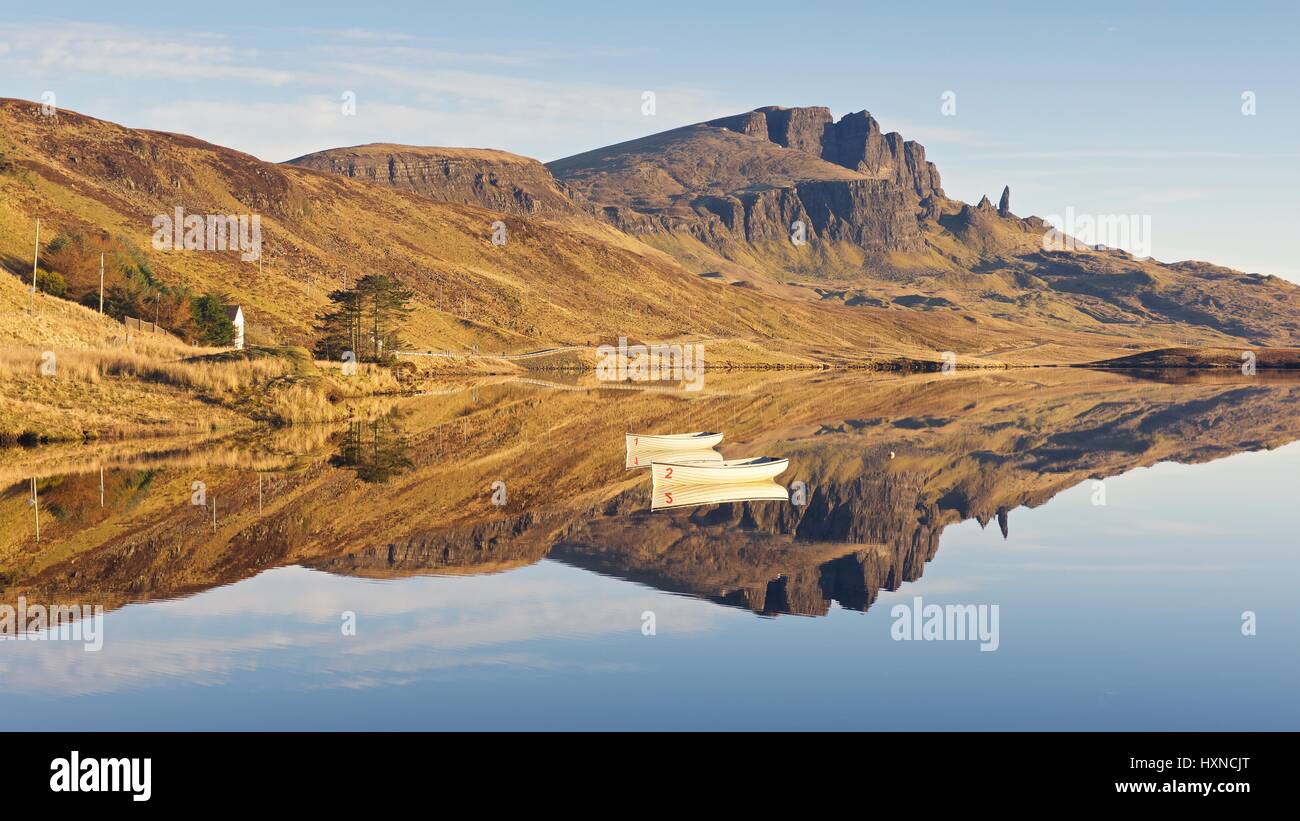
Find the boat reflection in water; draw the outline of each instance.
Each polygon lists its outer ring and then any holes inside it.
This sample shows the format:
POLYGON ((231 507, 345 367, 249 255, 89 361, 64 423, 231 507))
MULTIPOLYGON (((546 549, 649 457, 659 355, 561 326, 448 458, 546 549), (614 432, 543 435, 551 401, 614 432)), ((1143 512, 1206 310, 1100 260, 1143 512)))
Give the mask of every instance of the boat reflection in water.
POLYGON ((757 501, 789 501, 789 490, 771 480, 758 481, 705 483, 666 480, 654 482, 651 510, 661 510, 704 505, 757 501))
POLYGON ((725 503, 774 500, 789 501, 788 489, 775 483, 774 478, 788 468, 788 458, 760 457, 729 460, 695 460, 679 455, 662 461, 656 457, 652 465, 652 510, 725 503))
POLYGON ((632 470, 651 467, 652 463, 668 460, 677 460, 695 462, 703 464, 722 464, 724 460, 722 454, 709 448, 703 448, 692 450, 674 450, 652 449, 643 447, 638 449, 628 451, 625 460, 625 469, 632 470))

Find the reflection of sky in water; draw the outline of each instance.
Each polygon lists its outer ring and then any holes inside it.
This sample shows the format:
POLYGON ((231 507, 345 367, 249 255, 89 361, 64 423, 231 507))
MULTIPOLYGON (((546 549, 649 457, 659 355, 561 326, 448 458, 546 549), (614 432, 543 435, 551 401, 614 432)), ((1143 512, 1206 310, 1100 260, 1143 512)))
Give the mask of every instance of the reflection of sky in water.
POLYGON ((287 567, 179 601, 130 606, 106 616, 105 650, 95 655, 72 643, 0 642, 0 684, 7 694, 0 729, 135 728, 687 728, 1300 729, 1300 517, 1296 503, 1300 442, 1269 453, 1246 453, 1203 465, 1163 464, 1107 480, 1107 506, 1092 507, 1090 482, 1061 494, 1036 510, 1012 510, 1009 540, 971 520, 949 528, 922 581, 883 595, 866 615, 836 608, 825 618, 766 618, 549 562, 492 576, 364 580, 287 567), (928 603, 983 603, 1000 605, 1001 648, 982 654, 975 642, 893 642, 889 608, 919 595, 928 603), (659 635, 645 638, 640 629, 643 610, 655 610, 659 635), (340 612, 357 612, 358 636, 341 636, 340 612), (1243 610, 1258 613, 1258 636, 1240 636, 1243 610))

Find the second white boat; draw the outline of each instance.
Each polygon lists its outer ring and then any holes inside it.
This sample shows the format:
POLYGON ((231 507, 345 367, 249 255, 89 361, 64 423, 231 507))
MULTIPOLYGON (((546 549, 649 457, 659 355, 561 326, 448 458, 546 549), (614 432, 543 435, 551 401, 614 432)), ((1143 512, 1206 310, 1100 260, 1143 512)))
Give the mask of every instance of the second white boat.
POLYGON ((703 462, 683 460, 656 460, 651 465, 654 482, 715 482, 726 483, 759 481, 776 477, 788 469, 788 458, 755 457, 717 462, 703 462))

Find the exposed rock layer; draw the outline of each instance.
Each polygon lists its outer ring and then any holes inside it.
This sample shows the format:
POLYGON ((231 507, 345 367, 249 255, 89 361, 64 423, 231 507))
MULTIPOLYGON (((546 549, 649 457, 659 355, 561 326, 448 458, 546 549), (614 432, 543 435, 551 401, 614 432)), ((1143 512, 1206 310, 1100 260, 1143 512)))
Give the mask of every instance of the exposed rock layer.
POLYGON ((525 215, 575 214, 581 210, 539 161, 505 152, 482 149, 427 148, 381 144, 332 149, 289 160, 289 164, 335 173, 379 183, 425 195, 440 201, 481 205, 492 210, 525 215))

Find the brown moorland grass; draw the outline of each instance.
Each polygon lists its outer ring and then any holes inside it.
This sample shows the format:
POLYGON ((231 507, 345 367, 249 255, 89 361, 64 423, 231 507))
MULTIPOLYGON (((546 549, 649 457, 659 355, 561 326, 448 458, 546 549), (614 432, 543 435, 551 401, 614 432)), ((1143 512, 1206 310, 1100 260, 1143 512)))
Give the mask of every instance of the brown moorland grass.
POLYGON ((124 348, 46 349, 14 346, 0 351, 0 441, 44 441, 241 427, 250 423, 297 424, 330 421, 348 416, 343 400, 401 391, 402 386, 387 368, 360 364, 354 374, 344 374, 338 366, 314 363, 302 348, 268 348, 174 359, 124 348), (52 363, 52 373, 41 372, 45 363, 52 363))
MULTIPOLYGON (((634 236, 585 216, 521 217, 304 168, 272 164, 189 137, 134 130, 64 110, 54 124, 32 103, 0 99, 0 147, 11 159, 12 169, 0 175, 0 266, 20 276, 29 270, 34 220, 42 219, 43 235, 106 233, 140 249, 159 278, 171 285, 236 295, 249 321, 248 339, 310 345, 316 315, 328 306, 328 293, 376 269, 396 275, 417 294, 402 333, 408 347, 419 350, 520 352, 548 346, 595 345, 624 336, 666 341, 698 337, 733 340, 754 352, 860 366, 900 359, 937 362, 942 352, 989 365, 1075 363, 1175 345, 1290 344, 1292 336, 1254 328, 1262 316, 1281 329, 1294 311, 1294 288, 1269 280, 1239 289, 1240 274, 1224 271, 1164 271, 1160 305, 1236 305, 1227 333, 1202 322, 1152 319, 1146 309, 1120 310, 1110 302, 1132 302, 1133 261, 1096 254, 1078 255, 1056 286, 1022 283, 1015 270, 986 275, 954 269, 944 261, 955 254, 970 266, 985 246, 953 236, 918 259, 892 260, 890 266, 911 272, 901 279, 871 270, 828 290, 822 286, 864 266, 861 248, 837 245, 818 266, 827 282, 789 283, 807 278, 789 243, 739 247, 726 259, 716 249, 675 234, 634 236), (264 258, 254 265, 233 254, 151 252, 151 220, 180 206, 195 214, 260 212, 265 239, 264 258), (489 226, 503 218, 509 228, 509 244, 493 246, 489 226), (1076 291, 1106 285, 1101 296, 1076 291), (699 276, 720 270, 721 280, 699 276)), ((767 147, 773 162, 803 161, 767 147)))
POLYGON ((341 404, 361 397, 399 392, 403 386, 389 369, 361 364, 353 374, 343 374, 341 363, 317 363, 302 347, 252 347, 241 351, 193 346, 165 333, 128 333, 121 323, 78 304, 39 293, 30 296, 26 285, 14 277, 0 274, 0 443, 18 441, 27 443, 178 434, 232 430, 257 423, 294 424, 337 420, 352 412, 341 404))

